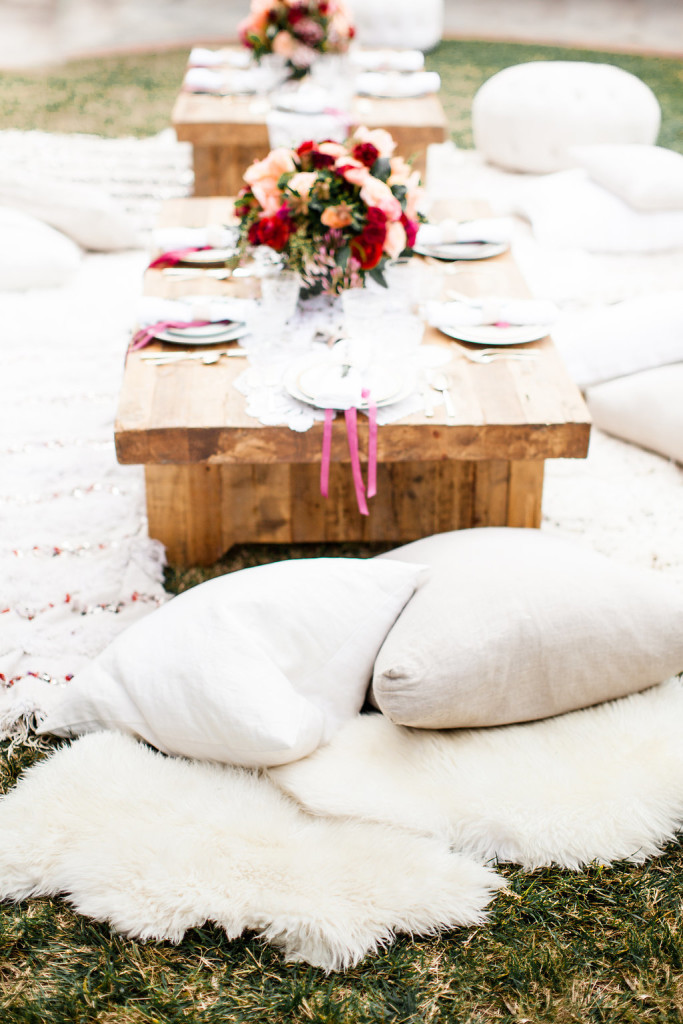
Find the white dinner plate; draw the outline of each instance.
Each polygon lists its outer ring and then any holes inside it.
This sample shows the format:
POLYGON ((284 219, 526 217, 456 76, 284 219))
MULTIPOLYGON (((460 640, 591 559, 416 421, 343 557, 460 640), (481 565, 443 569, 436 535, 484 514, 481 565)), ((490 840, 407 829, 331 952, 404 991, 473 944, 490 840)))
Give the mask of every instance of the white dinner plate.
POLYGON ((451 325, 447 326, 438 326, 440 330, 449 337, 461 341, 489 346, 521 345, 545 338, 550 332, 550 327, 546 325, 511 325, 506 327, 491 325, 451 325))
POLYGON ((454 242, 437 245, 427 246, 414 245, 415 253, 445 261, 487 259, 502 254, 509 249, 509 243, 475 242, 454 242))
POLYGON ((237 254, 234 249, 226 248, 212 248, 186 253, 179 262, 179 265, 202 266, 212 266, 218 264, 223 264, 236 258, 237 254))
POLYGON ((241 322, 237 322, 226 325, 206 325, 207 328, 221 327, 221 331, 211 330, 202 332, 202 328, 172 329, 161 330, 154 335, 155 339, 168 343, 186 345, 206 345, 229 342, 244 337, 248 332, 247 325, 241 322))
MULTIPOLYGON (((314 400, 323 388, 326 377, 329 386, 334 387, 334 383, 337 378, 341 381, 342 371, 342 364, 325 362, 308 367, 301 372, 297 379, 298 389, 307 397, 314 400), (337 375, 333 374, 335 370, 339 371, 337 375)), ((369 371, 367 385, 371 389, 374 399, 377 404, 393 399, 396 394, 400 392, 403 382, 400 376, 390 369, 383 369, 373 374, 372 370, 369 371)))
MULTIPOLYGON (((300 366, 295 365, 288 370, 284 377, 283 384, 290 396, 308 405, 322 409, 328 408, 326 404, 304 393, 297 384, 302 372, 300 366)), ((380 407, 392 404, 401 401, 409 396, 414 391, 414 381, 403 380, 399 389, 395 394, 382 400, 377 400, 375 404, 380 407)), ((367 410, 369 402, 362 400, 357 407, 362 410, 367 410)))

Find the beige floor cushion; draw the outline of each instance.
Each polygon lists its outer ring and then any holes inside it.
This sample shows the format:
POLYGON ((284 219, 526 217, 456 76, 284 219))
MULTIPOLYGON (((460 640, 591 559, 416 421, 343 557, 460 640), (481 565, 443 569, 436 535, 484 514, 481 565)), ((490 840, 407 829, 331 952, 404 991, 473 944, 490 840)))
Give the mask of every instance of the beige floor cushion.
POLYGON ((637 210, 650 211, 683 210, 683 155, 663 147, 638 144, 610 144, 606 143, 572 148, 571 155, 578 165, 588 172, 592 180, 617 196, 637 210))
POLYGON ((595 425, 606 432, 683 464, 683 362, 649 370, 616 379, 589 389, 586 398, 595 425))
POLYGON ((59 702, 50 707, 40 731, 67 736, 112 729, 136 735, 165 753, 248 766, 281 764, 309 754, 359 711, 365 699, 376 654, 387 633, 424 572, 418 565, 367 559, 323 558, 282 561, 229 573, 184 592, 123 632, 66 687, 59 702))
POLYGON ((448 728, 490 726, 543 718, 612 699, 653 685, 683 670, 683 594, 655 571, 635 570, 601 556, 582 546, 530 529, 482 528, 435 535, 415 542, 381 557, 428 564, 431 575, 402 612, 381 648, 375 664, 371 697, 380 710, 396 724, 427 728, 448 728))

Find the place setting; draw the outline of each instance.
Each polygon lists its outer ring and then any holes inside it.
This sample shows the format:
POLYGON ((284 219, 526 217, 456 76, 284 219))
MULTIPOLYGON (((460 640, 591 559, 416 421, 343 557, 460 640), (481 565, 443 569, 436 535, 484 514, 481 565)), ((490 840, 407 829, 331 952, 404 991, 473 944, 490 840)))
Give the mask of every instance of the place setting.
POLYGON ((449 218, 438 224, 428 223, 421 224, 418 231, 414 250, 416 254, 439 261, 449 262, 461 260, 466 261, 487 259, 503 254, 509 250, 512 227, 511 218, 501 217, 492 217, 465 221, 459 221, 449 218))

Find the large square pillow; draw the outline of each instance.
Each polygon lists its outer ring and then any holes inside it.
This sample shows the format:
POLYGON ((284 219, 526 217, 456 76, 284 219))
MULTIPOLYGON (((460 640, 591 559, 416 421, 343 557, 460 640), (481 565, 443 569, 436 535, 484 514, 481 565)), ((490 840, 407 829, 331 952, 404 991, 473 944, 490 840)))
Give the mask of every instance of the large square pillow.
POLYGON ((537 241, 543 245, 578 248, 595 253, 640 253, 666 251, 683 247, 683 210, 649 211, 636 210, 617 196, 592 180, 582 168, 552 174, 518 185, 512 207, 530 221, 537 241))
POLYGON ((553 339, 573 378, 582 389, 609 380, 667 364, 683 362, 683 289, 632 297, 618 303, 598 308, 570 313, 562 317, 553 328, 553 339))
POLYGON ((39 731, 69 736, 104 729, 115 729, 133 734, 166 753, 247 766, 275 765, 295 760, 313 751, 361 709, 372 673, 374 659, 391 625, 413 592, 424 568, 412 562, 326 558, 284 561, 227 574, 186 591, 126 630, 68 685, 59 703, 51 708, 39 731))
POLYGON ((683 463, 683 362, 673 365, 660 367, 616 379, 589 389, 585 397, 595 425, 608 433, 674 460, 683 463))
POLYGON ((593 181, 605 188, 636 209, 646 211, 683 210, 683 154, 658 146, 633 143, 629 144, 606 143, 592 145, 571 147, 570 154, 577 164, 587 171, 593 181))
POLYGON ((531 529, 481 528, 436 535, 410 544, 381 557, 415 561, 430 566, 430 576, 399 617, 378 654, 372 684, 372 698, 381 711, 396 724, 427 728, 481 727, 539 719, 613 699, 651 686, 683 670, 683 593, 653 570, 634 570, 577 545, 531 529))
POLYGON ((41 221, 67 236, 84 249, 96 251, 114 251, 138 248, 142 246, 137 231, 126 211, 104 191, 94 186, 78 185, 55 181, 52 177, 30 173, 15 174, 0 170, 0 204, 19 210, 41 221))

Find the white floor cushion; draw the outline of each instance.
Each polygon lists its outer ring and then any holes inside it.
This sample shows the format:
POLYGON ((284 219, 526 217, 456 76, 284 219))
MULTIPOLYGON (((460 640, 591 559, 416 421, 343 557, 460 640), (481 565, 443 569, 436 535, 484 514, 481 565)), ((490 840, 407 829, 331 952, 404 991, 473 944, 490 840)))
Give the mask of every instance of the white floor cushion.
POLYGON ((475 147, 491 162, 509 170, 545 173, 572 166, 569 150, 572 146, 602 142, 651 144, 656 141, 661 117, 659 104, 652 90, 634 75, 610 64, 575 61, 534 61, 504 68, 485 82, 475 95, 472 106, 472 124, 475 147))
POLYGON ((662 681, 683 670, 683 593, 655 572, 630 569, 582 547, 532 529, 481 528, 437 535, 415 542, 382 557, 416 561, 430 566, 430 577, 404 610, 389 634, 376 660, 372 696, 379 709, 396 724, 426 728, 489 726, 540 719, 622 696, 662 681))
POLYGON ((247 766, 283 764, 312 752, 363 706, 377 650, 422 575, 423 567, 397 562, 339 558, 283 561, 224 575, 185 592, 125 631, 67 686, 59 703, 50 710, 40 732, 74 735, 110 728, 134 734, 166 753, 247 766))
POLYGON ((593 181, 610 191, 634 208, 646 211, 683 210, 683 155, 659 146, 635 144, 597 144, 572 148, 571 155, 576 163, 588 172, 593 181))
POLYGON ((592 181, 583 169, 573 169, 526 182, 518 190, 515 203, 517 211, 530 221, 537 241, 542 245, 578 248, 597 253, 639 253, 662 252, 683 247, 683 210, 663 211, 637 211, 611 192, 592 181))
POLYGON ((606 432, 683 464, 683 363, 660 367, 613 380, 589 389, 586 398, 595 425, 606 432))
POLYGON ((40 220, 66 235, 84 249, 96 251, 116 251, 136 248, 141 244, 135 227, 124 209, 102 190, 93 186, 75 185, 57 182, 48 177, 31 174, 14 175, 0 172, 0 204, 19 210, 40 220))
POLYGON ((0 290, 26 290, 36 288, 49 288, 61 286, 68 281, 79 266, 82 254, 80 249, 68 238, 35 218, 17 210, 0 206, 0 235, 2 242, 0 249, 0 290))
POLYGON ((553 327, 553 339, 575 381, 582 389, 616 378, 664 365, 683 362, 683 289, 637 296, 616 304, 564 315, 553 327))

